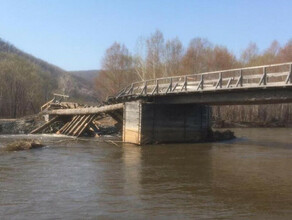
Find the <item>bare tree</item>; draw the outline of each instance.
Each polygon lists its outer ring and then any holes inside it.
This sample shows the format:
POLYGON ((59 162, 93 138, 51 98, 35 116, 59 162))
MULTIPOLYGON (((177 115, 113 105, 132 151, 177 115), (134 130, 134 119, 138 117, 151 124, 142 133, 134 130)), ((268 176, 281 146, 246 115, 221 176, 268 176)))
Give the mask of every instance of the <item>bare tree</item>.
POLYGON ((182 63, 184 68, 184 72, 187 74, 192 74, 197 73, 204 72, 209 70, 208 61, 208 56, 210 53, 212 49, 212 45, 208 40, 200 38, 194 38, 190 43, 184 56, 183 57, 182 63))
POLYGON ((135 54, 133 58, 135 72, 140 80, 145 80, 146 78, 147 72, 146 57, 146 40, 142 37, 140 37, 137 41, 136 43, 135 54))
POLYGON ((288 41, 283 48, 281 48, 279 52, 278 57, 277 57, 279 62, 291 62, 292 60, 292 39, 288 41))
POLYGON ((256 44, 251 42, 252 43, 249 43, 248 47, 242 52, 241 56, 241 60, 244 64, 248 64, 253 62, 257 57, 259 52, 259 50, 256 44))
POLYGON ((102 61, 102 70, 96 80, 96 86, 99 93, 102 98, 106 98, 107 96, 112 95, 118 92, 122 88, 131 82, 136 80, 137 78, 133 70, 133 61, 131 56, 128 50, 125 46, 115 42, 109 49, 107 49, 104 57, 102 61))
POLYGON ((182 44, 178 38, 175 38, 175 39, 167 41, 166 43, 165 50, 165 66, 166 66, 164 75, 168 76, 183 75, 181 61, 182 63, 183 52, 183 48, 182 44))
POLYGON ((163 67, 164 47, 164 38, 162 33, 158 30, 153 34, 151 35, 149 39, 146 40, 147 46, 147 56, 146 60, 147 64, 147 78, 155 78, 163 76, 163 67))

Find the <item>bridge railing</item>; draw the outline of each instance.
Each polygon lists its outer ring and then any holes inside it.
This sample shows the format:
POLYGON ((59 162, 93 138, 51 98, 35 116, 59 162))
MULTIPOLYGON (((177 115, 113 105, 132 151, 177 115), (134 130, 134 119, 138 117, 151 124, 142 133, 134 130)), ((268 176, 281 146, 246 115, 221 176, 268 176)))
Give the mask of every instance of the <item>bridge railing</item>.
POLYGON ((283 86, 292 85, 292 62, 289 63, 285 63, 269 65, 250 67, 208 72, 203 73, 186 75, 182 76, 166 77, 142 81, 133 83, 119 92, 116 98, 134 96, 139 96, 160 95, 172 93, 197 92, 215 90, 249 88, 262 87, 283 86))

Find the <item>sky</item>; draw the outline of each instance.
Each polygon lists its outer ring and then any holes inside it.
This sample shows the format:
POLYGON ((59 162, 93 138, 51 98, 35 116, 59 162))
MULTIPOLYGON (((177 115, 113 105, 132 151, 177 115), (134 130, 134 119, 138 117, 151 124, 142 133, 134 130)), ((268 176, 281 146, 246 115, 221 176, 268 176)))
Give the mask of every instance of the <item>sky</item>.
POLYGON ((292 38, 292 0, 286 0, 203 0, 199 1, 194 0, 101 0, 0 0, 0 38, 11 43, 22 50, 66 70, 88 70, 101 68, 101 63, 105 50, 115 42, 124 43, 130 51, 134 51, 138 38, 149 36, 157 30, 162 32, 166 40, 178 37, 186 48, 192 38, 199 37, 206 38, 213 43, 225 46, 237 56, 247 47, 250 42, 255 42, 261 50, 267 48, 273 40, 277 40, 282 45, 292 38))

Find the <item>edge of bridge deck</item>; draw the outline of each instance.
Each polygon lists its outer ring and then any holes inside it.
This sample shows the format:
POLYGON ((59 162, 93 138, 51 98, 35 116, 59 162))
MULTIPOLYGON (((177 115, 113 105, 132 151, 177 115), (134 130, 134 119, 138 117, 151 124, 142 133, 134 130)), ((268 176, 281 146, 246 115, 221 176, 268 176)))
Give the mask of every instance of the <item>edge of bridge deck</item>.
POLYGON ((122 109, 124 105, 123 103, 118 103, 120 104, 114 104, 98 107, 81 108, 69 109, 62 109, 45 111, 43 112, 44 114, 55 115, 78 115, 83 114, 81 115, 94 114, 106 112, 122 109))
POLYGON ((177 95, 198 94, 208 92, 220 92, 231 91, 236 92, 263 89, 277 89, 291 90, 292 86, 292 62, 286 62, 288 63, 283 63, 267 65, 248 67, 215 71, 185 75, 174 76, 151 79, 135 82, 122 89, 119 93, 112 97, 107 98, 108 103, 115 103, 131 101, 138 99, 156 98, 177 95))

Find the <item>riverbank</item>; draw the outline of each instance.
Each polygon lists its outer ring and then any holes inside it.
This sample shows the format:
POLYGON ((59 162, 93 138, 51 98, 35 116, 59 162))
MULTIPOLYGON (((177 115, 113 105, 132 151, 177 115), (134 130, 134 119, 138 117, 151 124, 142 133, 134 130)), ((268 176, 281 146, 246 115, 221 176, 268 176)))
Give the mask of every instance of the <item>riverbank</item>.
POLYGON ((11 119, 0 119, 0 134, 27 134, 34 129, 42 125, 45 121, 43 117, 39 115, 30 115, 32 116, 21 117, 23 118, 11 119))
MULTIPOLYGON (((42 115, 36 114, 37 115, 32 115, 20 118, 14 119, 0 119, 0 134, 27 134, 31 132, 31 131, 45 123, 45 119, 42 115)), ((234 128, 281 128, 283 127, 292 128, 292 123, 282 122, 276 120, 268 122, 236 122, 225 120, 214 120, 212 123, 212 128, 223 128, 227 129, 234 128)), ((108 116, 100 119, 96 121, 96 123, 100 129, 98 133, 99 135, 118 134, 119 130, 115 120, 108 116)), ((46 132, 50 133, 54 133, 55 130, 58 129, 53 126, 46 132)))
POLYGON ((288 128, 292 128, 292 123, 283 122, 275 120, 274 121, 266 122, 257 121, 251 122, 245 122, 247 121, 240 122, 236 122, 225 120, 214 120, 212 123, 212 127, 215 128, 281 128, 285 127, 288 128))
MULTIPOLYGON (((43 116, 38 114, 34 115, 33 115, 20 118, 16 119, 0 119, 0 135, 11 134, 28 134, 33 130, 39 127, 45 123, 46 122, 43 116)), ((110 117, 107 117, 96 120, 96 124, 98 124, 99 131, 96 133, 99 135, 107 135, 118 134, 119 130, 117 126, 116 127, 116 122, 110 117)), ((46 133, 54 133, 62 127, 62 125, 58 124, 54 124, 47 129, 46 128, 46 133)))
MULTIPOLYGON (((41 115, 33 115, 27 117, 16 119, 0 119, 0 134, 29 134, 33 130, 45 123, 44 117, 41 115)), ((99 130, 93 131, 85 135, 92 137, 106 135, 119 135, 121 132, 121 128, 116 121, 111 118, 112 117, 107 116, 99 119, 94 122, 99 130)), ((209 134, 207 137, 201 139, 199 142, 213 142, 229 140, 236 138, 233 132, 229 130, 223 131, 217 131, 210 129, 209 134)), ((64 125, 59 123, 60 124, 53 124, 48 128, 47 128, 45 133, 55 133, 64 125)))

